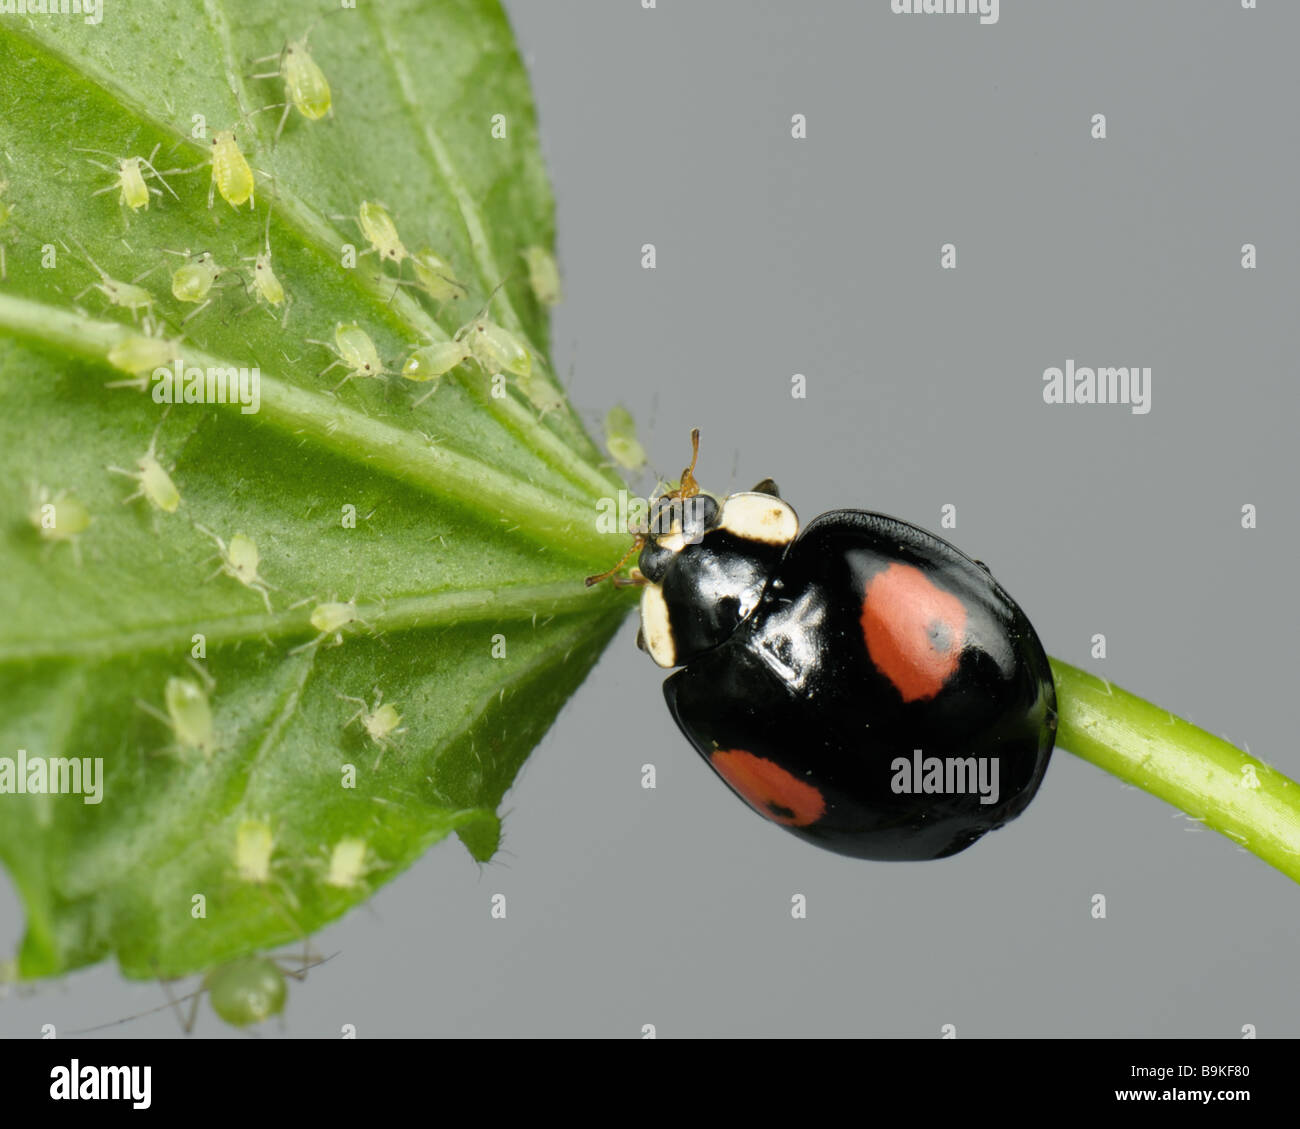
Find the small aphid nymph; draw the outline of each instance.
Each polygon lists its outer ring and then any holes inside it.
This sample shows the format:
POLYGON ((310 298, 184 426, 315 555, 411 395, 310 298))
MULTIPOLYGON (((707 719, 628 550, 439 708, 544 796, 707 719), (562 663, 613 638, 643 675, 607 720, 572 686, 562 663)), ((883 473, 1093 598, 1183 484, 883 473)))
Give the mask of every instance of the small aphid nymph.
MULTIPOLYGON (((315 607, 309 617, 311 625, 323 634, 337 633, 360 618, 354 601, 344 602, 333 601, 320 604, 315 607)), ((336 642, 341 642, 341 635, 336 635, 336 642)))
POLYGON ((140 275, 132 282, 124 282, 113 278, 104 271, 79 242, 76 243, 86 261, 99 276, 100 282, 88 284, 81 292, 74 296, 73 301, 78 301, 89 289, 95 289, 101 292, 112 305, 127 309, 135 317, 142 308, 149 315, 152 311, 153 297, 148 290, 135 284, 157 268, 152 268, 140 275))
POLYGON ((270 243, 254 258, 253 283, 257 297, 275 308, 285 303, 285 294, 282 284, 275 274, 272 265, 270 243))
POLYGON ((327 885, 341 889, 351 889, 360 885, 367 874, 379 866, 369 860, 369 848, 365 840, 357 837, 344 837, 336 842, 331 852, 325 881, 327 885))
POLYGON ((425 382, 439 378, 468 359, 471 354, 465 342, 457 340, 449 340, 417 348, 404 365, 401 375, 406 379, 416 382, 425 382))
POLYGON ((336 367, 343 366, 349 371, 331 391, 336 391, 352 378, 379 377, 387 375, 371 337, 355 323, 337 323, 335 331, 335 345, 312 339, 306 339, 311 343, 320 345, 334 353, 337 359, 317 375, 322 376, 336 367))
POLYGON ((393 221, 384 207, 378 203, 363 201, 359 209, 359 226, 371 247, 361 254, 377 253, 381 260, 389 261, 398 266, 410 256, 399 236, 393 221))
POLYGON ((542 246, 531 246, 521 253, 527 265, 530 285, 536 298, 541 305, 548 307, 558 304, 562 299, 562 288, 557 264, 551 252, 542 246))
POLYGON ((313 648, 333 635, 335 647, 342 644, 344 630, 358 624, 368 629, 372 629, 370 624, 362 618, 354 598, 346 602, 342 602, 334 600, 316 604, 310 613, 309 620, 311 627, 318 632, 316 638, 293 649, 290 653, 297 653, 313 648))
POLYGON ((284 315, 281 321, 281 328, 286 324, 289 311, 283 286, 272 266, 272 253, 269 237, 270 224, 272 209, 268 207, 266 225, 262 249, 254 256, 244 256, 243 261, 253 263, 253 267, 249 278, 256 300, 274 308, 284 307, 284 315))
POLYGON ((192 257, 188 252, 173 252, 184 255, 187 261, 173 273, 172 281, 173 296, 179 301, 190 303, 198 303, 206 299, 214 283, 224 272, 210 252, 202 252, 192 257))
POLYGON ((202 252, 194 256, 187 252, 168 252, 183 255, 187 261, 172 274, 172 294, 179 301, 199 306, 182 320, 186 323, 208 306, 212 300, 209 296, 214 284, 226 273, 218 263, 210 252, 202 252))
POLYGON ((123 505, 143 496, 157 510, 167 513, 175 513, 179 506, 181 497, 167 469, 163 467, 157 456, 157 429, 146 452, 136 460, 137 469, 133 471, 113 466, 106 468, 111 472, 135 479, 139 485, 135 492, 123 499, 123 505))
POLYGON ((34 490, 28 516, 30 522, 40 539, 48 544, 67 543, 71 545, 75 560, 80 563, 78 538, 89 526, 93 519, 87 508, 63 489, 53 494, 47 486, 34 490))
POLYGON ((618 465, 631 472, 638 472, 646 465, 647 457, 644 448, 637 437, 635 423, 628 409, 618 406, 609 409, 604 422, 607 450, 618 465))
POLYGON ((197 750, 208 760, 216 750, 217 746, 210 703, 205 687, 187 678, 169 677, 164 688, 165 714, 143 701, 136 703, 144 710, 165 724, 171 731, 180 750, 197 750))
POLYGON ((432 383, 429 391, 414 402, 412 407, 417 406, 434 393, 443 375, 455 368, 470 357, 469 349, 463 341, 449 340, 417 348, 406 361, 401 372, 402 377, 413 382, 432 383))
POLYGON ((431 249, 427 247, 410 256, 418 287, 427 293, 438 303, 461 300, 467 296, 467 287, 457 280, 451 264, 431 249))
POLYGON ((228 544, 218 535, 206 527, 196 524, 196 528, 214 541, 218 548, 220 563, 217 569, 209 576, 209 580, 221 574, 231 577, 246 587, 260 594, 269 614, 273 611, 269 597, 270 585, 259 576, 260 555, 255 542, 243 532, 234 534, 228 544))
POLYGON ((524 378, 532 372, 531 354, 519 337, 505 328, 490 321, 482 313, 459 330, 455 338, 466 343, 474 359, 490 374, 507 373, 524 378))
POLYGON ((166 368, 180 358, 181 339, 169 339, 164 336, 165 326, 152 324, 150 319, 146 318, 145 335, 129 334, 117 341, 108 351, 107 358, 111 365, 134 376, 132 380, 107 382, 105 388, 130 387, 142 391, 148 388, 151 374, 158 368, 166 368))
POLYGON ((529 375, 520 377, 518 383, 519 388, 541 416, 562 409, 565 403, 562 391, 541 372, 535 371, 529 375))
POLYGON ((394 737, 406 732, 406 728, 399 728, 402 718, 395 703, 383 703, 381 689, 376 685, 373 706, 368 706, 363 698, 339 694, 340 699, 359 704, 359 708, 345 723, 345 728, 360 720, 363 728, 370 739, 380 750, 373 767, 378 768, 384 752, 394 737))
POLYGON ((257 820, 243 820, 236 829, 235 868, 239 880, 263 885, 271 880, 271 859, 274 848, 274 838, 271 828, 266 822, 257 820))
MULTIPOLYGON (((161 190, 146 184, 144 169, 151 176, 159 181, 175 199, 179 199, 152 163, 160 147, 161 143, 155 145, 148 158, 138 156, 118 158, 109 153, 94 149, 78 149, 79 152, 90 152, 109 157, 116 163, 112 166, 88 159, 91 164, 116 175, 117 180, 92 194, 96 196, 116 190, 119 192, 119 204, 137 212, 140 208, 148 209, 151 193, 161 196, 161 190)), ((187 171, 179 169, 166 170, 166 175, 178 174, 187 171)))
POLYGON ((280 67, 274 72, 251 75, 255 79, 283 78, 285 89, 284 111, 274 135, 274 141, 278 141, 291 109, 296 108, 303 116, 312 121, 320 120, 332 112, 332 95, 327 79, 312 57, 308 45, 309 30, 301 39, 288 41, 280 53, 256 59, 255 64, 278 58, 280 67))

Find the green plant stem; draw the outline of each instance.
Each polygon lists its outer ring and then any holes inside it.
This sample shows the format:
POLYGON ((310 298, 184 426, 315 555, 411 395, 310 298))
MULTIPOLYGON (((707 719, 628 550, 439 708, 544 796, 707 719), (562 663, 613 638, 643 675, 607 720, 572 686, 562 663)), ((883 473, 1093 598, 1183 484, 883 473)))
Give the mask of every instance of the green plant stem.
POLYGON ((1057 745, 1177 807, 1196 820, 1232 839, 1294 880, 1300 883, 1300 785, 1242 750, 1174 715, 1071 665, 1051 659, 1059 707, 1057 745))

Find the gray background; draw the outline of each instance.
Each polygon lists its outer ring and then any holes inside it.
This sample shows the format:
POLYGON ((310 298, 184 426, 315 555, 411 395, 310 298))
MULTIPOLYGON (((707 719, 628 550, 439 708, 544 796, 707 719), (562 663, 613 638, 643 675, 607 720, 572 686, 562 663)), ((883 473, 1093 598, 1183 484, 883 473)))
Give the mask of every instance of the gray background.
MULTIPOLYGON (((892 16, 888 1, 662 0, 513 0, 508 5, 533 76, 556 199, 567 298, 555 316, 556 362, 593 427, 613 401, 632 408, 657 469, 674 475, 684 463, 688 428, 703 428, 702 481, 718 493, 772 474, 806 519, 837 505, 877 509, 938 529, 941 504, 958 506, 957 544, 988 563, 1033 619, 1047 648, 1236 741, 1296 777, 1296 520, 1296 69, 1300 5, 1269 0, 1247 13, 1236 0, 1005 0, 997 26, 958 16, 892 16), (1089 365, 1151 365, 1154 409, 1043 405, 1041 372, 1070 358, 1089 365), (958 270, 939 270, 939 246, 957 244, 958 270), (1108 114, 1109 140, 1089 139, 1094 112, 1108 114), (1259 270, 1239 268, 1245 241, 1259 245, 1259 270), (808 115, 808 140, 790 139, 791 114, 808 115), (1109 658, 1088 658, 1093 633, 1107 634, 1109 658), (658 270, 639 269, 644 242, 657 244, 658 270), (1239 528, 1244 502, 1258 506, 1259 529, 1239 528), (808 376, 807 400, 789 396, 794 372, 808 376)), ((483 869, 449 841, 316 941, 340 956, 291 989, 287 1033, 495 1035, 682 1035, 935 1036, 950 1022, 961 1036, 1179 1036, 1300 1035, 1300 890, 1258 859, 1061 751, 1027 814, 951 861, 881 865, 824 854, 750 814, 697 760, 663 708, 657 670, 634 648, 631 621, 530 761, 506 803, 505 852, 483 869), (507 894, 507 920, 489 918, 491 894, 507 894), (808 920, 790 919, 793 893, 808 896, 808 920), (641 765, 657 765, 658 790, 639 787, 641 765), (1108 897, 1107 920, 1089 916, 1093 893, 1108 897)), ((125 983, 106 965, 0 1003, 0 1033, 28 1034, 110 1020, 162 1001, 157 985, 125 983)), ((0 880, 0 951, 16 945, 22 917, 7 880, 0 880)), ((135 1036, 178 1032, 165 1011, 110 1032, 135 1036)), ((205 1007, 198 1032, 230 1035, 205 1007)))

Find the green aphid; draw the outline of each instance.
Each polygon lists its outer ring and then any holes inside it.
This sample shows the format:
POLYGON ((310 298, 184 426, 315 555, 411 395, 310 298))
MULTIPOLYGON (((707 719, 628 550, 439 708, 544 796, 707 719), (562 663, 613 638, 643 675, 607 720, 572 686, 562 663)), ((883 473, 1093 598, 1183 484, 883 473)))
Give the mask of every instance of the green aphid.
POLYGON ((521 252, 528 269, 530 285, 539 303, 547 307, 555 306, 563 299, 562 288, 557 264, 550 251, 540 246, 532 246, 521 252))
POLYGON ((521 339, 512 332, 480 315, 460 329, 456 335, 457 340, 466 342, 473 358, 490 374, 507 373, 522 377, 528 376, 532 370, 531 354, 521 339))
POLYGON ((645 466, 647 459, 645 449, 637 438, 635 423, 628 409, 621 406, 617 406, 610 409, 605 418, 604 424, 607 448, 612 458, 622 467, 631 472, 638 472, 645 466))
POLYGON ((450 264, 435 252, 427 247, 410 256, 416 279, 416 285, 427 293, 437 302, 457 301, 467 297, 467 288, 456 279, 454 271, 450 264))

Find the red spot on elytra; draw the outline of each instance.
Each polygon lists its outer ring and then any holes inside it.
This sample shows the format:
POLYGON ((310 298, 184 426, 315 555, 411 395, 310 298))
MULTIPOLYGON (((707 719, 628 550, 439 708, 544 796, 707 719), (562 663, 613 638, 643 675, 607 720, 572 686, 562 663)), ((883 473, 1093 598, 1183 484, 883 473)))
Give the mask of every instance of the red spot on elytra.
POLYGON ((766 817, 783 825, 800 827, 815 823, 825 812, 825 799, 816 787, 799 779, 772 761, 742 750, 716 750, 710 757, 711 765, 752 808, 766 817))
POLYGON ((936 587, 920 569, 896 563, 874 576, 867 585, 861 621, 866 645, 873 663, 892 683, 906 702, 934 698, 957 669, 964 643, 966 609, 957 597, 936 587))

